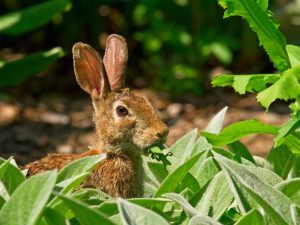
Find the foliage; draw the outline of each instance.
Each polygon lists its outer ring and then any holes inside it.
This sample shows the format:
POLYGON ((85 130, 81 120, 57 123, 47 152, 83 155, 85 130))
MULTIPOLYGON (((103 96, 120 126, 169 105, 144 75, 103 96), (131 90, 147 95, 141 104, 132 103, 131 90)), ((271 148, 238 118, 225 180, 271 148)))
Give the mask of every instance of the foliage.
MULTIPOLYGON (((69 0, 57 0, 53 1, 49 1, 42 3, 17 11, 0 16, 0 34, 13 35, 20 35, 29 32, 42 26, 50 22, 54 16, 65 11, 71 7, 71 4, 69 0)), ((48 50, 34 53, 12 61, 4 61, 0 59, 0 87, 11 86, 16 86, 31 76, 43 71, 53 63, 64 55, 64 51, 59 47, 48 50)))
POLYGON ((257 97, 257 101, 267 109, 274 101, 279 99, 287 101, 294 101, 290 106, 293 116, 299 117, 300 113, 299 102, 300 85, 299 82, 300 78, 299 75, 300 51, 298 46, 291 45, 287 45, 284 35, 279 31, 277 23, 272 19, 272 13, 268 9, 268 0, 260 1, 247 1, 241 0, 237 1, 231 0, 218 0, 219 4, 225 9, 224 16, 225 18, 231 16, 240 16, 246 20, 257 35, 261 45, 263 46, 274 66, 279 70, 280 74, 263 74, 241 75, 221 75, 215 78, 212 82, 214 86, 231 86, 240 94, 244 94, 247 92, 258 92, 257 97))
POLYGON ((234 144, 241 136, 250 135, 257 132, 267 132, 275 136, 278 141, 278 146, 285 146, 285 151, 291 151, 288 145, 280 139, 292 135, 298 135, 295 126, 299 121, 292 120, 280 128, 262 124, 255 120, 242 121, 221 129, 227 108, 216 115, 209 124, 208 128, 213 131, 214 139, 202 137, 197 138, 198 131, 194 130, 182 137, 169 149, 176 149, 173 156, 167 156, 172 165, 163 165, 163 161, 157 161, 148 157, 144 157, 145 162, 144 167, 146 177, 145 184, 147 196, 125 200, 120 198, 113 199, 103 192, 93 189, 84 189, 78 190, 80 183, 92 169, 95 165, 105 159, 105 155, 91 156, 77 160, 63 168, 60 172, 50 171, 33 176, 26 180, 18 178, 17 173, 24 177, 23 173, 11 159, 6 160, 0 159, 0 204, 0 224, 11 225, 37 224, 41 225, 64 224, 155 224, 276 224, 293 225, 298 223, 299 219, 300 170, 294 160, 284 160, 280 154, 273 148, 268 159, 253 159, 246 147, 239 144, 234 144), (232 126, 237 130, 245 127, 244 122, 251 132, 229 132, 232 126), (161 168, 167 167, 164 173, 158 173, 150 167, 151 163, 161 168), (213 164, 217 170, 209 178, 205 180, 213 164), (218 144, 226 144, 228 149, 220 148, 218 144), (178 162, 178 154, 186 156, 178 162), (220 142, 216 142, 218 136, 222 137, 220 142), (210 167, 203 169, 209 161, 210 167), (256 130, 250 128, 257 126, 256 130), (283 162, 290 165, 282 165, 283 162))

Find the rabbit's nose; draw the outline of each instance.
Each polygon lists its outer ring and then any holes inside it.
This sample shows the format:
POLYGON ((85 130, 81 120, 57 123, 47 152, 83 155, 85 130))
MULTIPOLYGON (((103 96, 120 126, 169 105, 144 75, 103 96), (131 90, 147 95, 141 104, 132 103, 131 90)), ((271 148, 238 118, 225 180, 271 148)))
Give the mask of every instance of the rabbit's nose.
POLYGON ((169 129, 165 127, 165 128, 162 129, 156 133, 156 135, 157 137, 162 139, 163 138, 167 137, 168 133, 169 133, 169 129))

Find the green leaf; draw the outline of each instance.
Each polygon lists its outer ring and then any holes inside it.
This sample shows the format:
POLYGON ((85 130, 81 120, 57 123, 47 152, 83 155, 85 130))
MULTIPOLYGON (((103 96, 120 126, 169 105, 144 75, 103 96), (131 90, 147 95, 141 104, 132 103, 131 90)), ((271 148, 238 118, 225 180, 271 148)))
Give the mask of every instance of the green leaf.
POLYGON ((300 64, 300 48, 299 46, 291 45, 287 45, 286 48, 289 58, 290 62, 291 62, 291 66, 294 67, 300 64))
POLYGON ((79 200, 89 204, 95 204, 99 205, 105 201, 107 200, 111 200, 112 198, 111 196, 97 189, 89 188, 83 188, 85 189, 81 189, 71 194, 71 197, 79 200))
POLYGON ((290 208, 291 213, 293 221, 293 225, 299 225, 300 223, 300 210, 296 205, 292 204, 290 208))
POLYGON ((248 135, 262 133, 271 134, 276 135, 278 132, 278 128, 274 126, 266 124, 264 124, 257 120, 253 119, 254 120, 247 120, 238 122, 230 125, 223 129, 220 134, 217 135, 204 132, 200 134, 202 134, 202 136, 206 137, 209 142, 213 145, 222 145, 231 143, 236 141, 248 135))
POLYGON ((120 214, 122 222, 123 225, 131 225, 135 224, 142 225, 153 225, 151 224, 167 225, 169 224, 162 216, 150 210, 135 204, 129 202, 123 199, 119 198, 117 201, 120 214))
MULTIPOLYGON (((10 163, 6 169, 4 176, 2 176, 1 180, 8 194, 12 194, 15 190, 21 183, 25 181, 25 177, 21 170, 10 163)), ((5 160, 1 158, 0 159, 0 164, 6 163, 5 162, 5 160)))
MULTIPOLYGON (((283 193, 288 197, 293 200, 293 196, 294 196, 298 193, 300 193, 300 178, 292 178, 294 179, 290 179, 280 182, 282 183, 278 183, 275 187, 283 193)), ((300 205, 299 206, 300 208, 300 205)))
POLYGON ((0 16, 0 33, 12 35, 17 35, 25 33, 33 30, 42 26, 51 21, 54 16, 67 10, 71 8, 71 2, 68 0, 52 0, 29 7, 25 9, 4 15, 0 16))
POLYGON ((260 212, 258 210, 254 209, 250 211, 238 220, 235 224, 236 225, 264 225, 264 219, 260 212))
POLYGON ((286 145, 280 145, 280 146, 276 148, 272 148, 267 157, 268 162, 270 163, 273 168, 273 171, 283 178, 284 180, 287 177, 297 158, 297 155, 293 154, 290 150, 286 145))
POLYGON ((167 193, 161 196, 172 200, 180 205, 183 209, 187 215, 187 216, 191 218, 192 217, 200 214, 198 210, 189 204, 189 203, 182 195, 175 193, 167 193))
POLYGON ((232 195, 226 178, 223 172, 222 171, 215 175, 214 177, 210 183, 206 191, 203 195, 200 201, 196 206, 196 207, 202 215, 207 215, 217 220, 220 219, 223 214, 227 209, 230 205, 233 199, 233 195, 232 195))
POLYGON ((4 204, 0 213, 0 224, 11 225, 31 225, 36 224, 39 219, 46 204, 50 196, 52 190, 55 184, 57 173, 54 171, 48 171, 31 177, 27 180, 22 183, 15 191, 12 195, 10 199, 4 204))
POLYGON ((168 173, 163 164, 161 163, 150 161, 146 163, 148 164, 148 166, 152 173, 156 178, 159 183, 160 183, 167 177, 168 173))
POLYGON ((247 169, 242 165, 228 159, 220 155, 214 154, 215 158, 219 163, 223 170, 227 171, 239 185, 241 185, 254 200, 262 207, 272 220, 278 224, 292 224, 292 220, 291 215, 289 209, 292 201, 279 191, 266 183, 260 179, 254 174, 247 169))
POLYGON ((80 175, 83 173, 92 171, 96 166, 99 163, 106 158, 106 154, 99 154, 101 155, 90 156, 82 158, 79 159, 72 162, 67 165, 62 169, 60 171, 58 174, 57 182, 59 183, 60 182, 67 179, 71 178, 71 177, 80 175))
POLYGON ((295 68, 289 69, 284 72, 279 80, 268 88, 261 92, 257 95, 257 101, 261 103, 261 105, 268 109, 271 104, 272 103, 277 99, 285 100, 286 101, 292 99, 294 99, 298 97, 300 92, 300 86, 299 82, 300 78, 300 66, 296 66, 295 68))
POLYGON ((17 85, 21 83, 33 75, 44 70, 50 66, 53 63, 64 55, 63 50, 59 47, 58 47, 45 51, 39 52, 29 55, 17 60, 0 64, 0 87, 13 86, 17 85))
MULTIPOLYGON (((62 194, 66 194, 69 193, 80 185, 82 181, 86 178, 89 173, 86 172, 76 176, 74 176, 68 179, 64 180, 59 183, 55 185, 54 190, 58 193, 62 194)), ((47 205, 51 206, 54 205, 58 200, 59 202, 59 198, 57 196, 47 205)))
POLYGON ((219 134, 222 128, 225 116, 228 109, 228 107, 226 106, 212 118, 207 126, 204 131, 207 132, 215 134, 219 134))
POLYGON ((218 86, 223 87, 228 86, 232 86, 236 92, 237 92, 242 95, 246 93, 247 92, 260 92, 267 88, 267 85, 275 83, 276 81, 280 79, 281 75, 279 74, 253 74, 249 75, 220 75, 213 79, 212 83, 214 87, 218 86))
MULTIPOLYGON (((162 209, 165 205, 166 203, 170 202, 169 200, 162 198, 131 198, 133 199, 128 199, 129 202, 142 206, 146 208, 153 208, 153 207, 162 209)), ((99 205, 98 209, 102 212, 111 217, 112 216, 118 213, 118 207, 116 201, 110 200, 112 201, 106 201, 99 205)))
POLYGON ((47 225, 68 225, 68 222, 67 224, 66 220, 63 215, 62 215, 58 212, 48 207, 47 206, 43 213, 45 221, 47 222, 47 225))
POLYGON ((158 189, 155 194, 155 197, 158 197, 164 193, 173 192, 189 171, 198 160, 203 153, 202 152, 193 156, 189 159, 183 164, 178 167, 175 171, 168 175, 164 181, 163 181, 158 189))
POLYGON ((224 18, 231 16, 240 16, 246 20, 249 24, 252 29, 257 35, 259 39, 260 43, 264 48, 269 56, 275 67, 282 72, 290 68, 290 64, 286 49, 286 41, 284 35, 278 30, 278 26, 268 17, 268 15, 258 3, 254 1, 244 0, 238 0, 240 1, 232 0, 218 0, 219 4, 225 9, 224 18))
POLYGON ((196 215, 198 216, 194 216, 190 221, 188 225, 223 225, 221 224, 215 220, 210 217, 202 215, 196 215))
POLYGON ((0 161, 0 181, 1 179, 6 172, 7 168, 9 167, 11 158, 7 160, 6 160, 3 162, 0 161))
POLYGON ((187 158, 191 155, 196 138, 198 134, 198 130, 196 129, 195 129, 190 132, 186 134, 178 140, 177 140, 175 144, 172 145, 169 149, 169 151, 173 154, 172 157, 169 158, 171 165, 167 167, 167 169, 169 173, 174 171, 178 166, 184 163, 187 158))
POLYGON ((97 210, 93 208, 91 208, 86 204, 77 200, 66 196, 60 195, 58 195, 63 201, 67 206, 69 208, 73 211, 74 215, 81 225, 91 225, 89 224, 98 225, 113 225, 114 223, 105 215, 97 210))
POLYGON ((275 139, 274 138, 275 144, 274 148, 275 147, 277 147, 281 144, 280 139, 286 136, 292 132, 297 128, 300 127, 300 119, 296 118, 292 118, 287 122, 285 123, 280 126, 279 132, 275 139))
POLYGON ((244 144, 239 141, 234 141, 236 142, 233 142, 229 144, 228 143, 229 150, 235 154, 240 157, 242 157, 246 159, 255 164, 256 164, 256 163, 250 152, 248 150, 244 144))

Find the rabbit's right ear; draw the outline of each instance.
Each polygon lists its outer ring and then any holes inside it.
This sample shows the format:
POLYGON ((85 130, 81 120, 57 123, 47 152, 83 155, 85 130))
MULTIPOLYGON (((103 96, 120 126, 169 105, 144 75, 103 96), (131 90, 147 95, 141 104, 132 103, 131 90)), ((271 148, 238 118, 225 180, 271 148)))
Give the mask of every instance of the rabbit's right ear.
POLYGON ((81 88, 90 94, 93 99, 101 98, 107 94, 109 90, 109 86, 107 78, 101 58, 97 51, 87 44, 78 42, 74 45, 72 50, 73 54, 73 60, 75 76, 77 81, 81 88))

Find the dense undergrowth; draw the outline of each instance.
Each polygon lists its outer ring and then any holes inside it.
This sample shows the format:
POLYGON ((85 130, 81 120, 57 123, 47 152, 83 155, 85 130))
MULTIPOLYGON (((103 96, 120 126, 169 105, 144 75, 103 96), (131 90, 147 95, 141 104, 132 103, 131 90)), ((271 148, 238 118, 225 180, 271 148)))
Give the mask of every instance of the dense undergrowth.
POLYGON ((223 122, 227 108, 220 111, 209 123, 204 131, 194 130, 182 137, 170 148, 153 153, 158 160, 144 157, 145 183, 145 196, 141 198, 127 199, 114 199, 99 190, 89 189, 76 190, 80 184, 97 163, 101 163, 106 155, 94 156, 80 159, 68 165, 60 171, 50 171, 25 179, 25 171, 19 170, 13 159, 0 159, 0 225, 31 225, 96 224, 187 224, 191 225, 202 224, 231 224, 244 225, 258 224, 295 225, 300 224, 300 134, 299 102, 300 88, 299 82, 300 58, 300 47, 286 44, 284 37, 271 17, 271 12, 267 10, 269 3, 265 0, 219 0, 220 5, 225 9, 225 16, 239 15, 243 17, 257 34, 262 45, 279 72, 275 74, 221 75, 212 82, 217 86, 231 86, 241 94, 248 92, 258 92, 257 99, 266 108, 277 99, 290 100, 291 117, 289 121, 277 127, 254 120, 241 121, 230 125, 222 129, 223 122), (261 133, 274 135, 274 143, 266 159, 252 156, 240 139, 248 135, 261 133))

